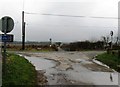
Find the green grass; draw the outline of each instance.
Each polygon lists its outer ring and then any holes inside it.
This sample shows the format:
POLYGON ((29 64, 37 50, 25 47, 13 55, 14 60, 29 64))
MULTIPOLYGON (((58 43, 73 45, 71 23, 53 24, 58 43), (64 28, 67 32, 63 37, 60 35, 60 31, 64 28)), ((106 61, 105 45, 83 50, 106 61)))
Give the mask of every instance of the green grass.
POLYGON ((97 60, 98 60, 109 66, 110 68, 114 69, 119 72, 120 72, 120 58, 118 58, 118 55, 109 54, 105 53, 104 53, 102 54, 101 54, 97 56, 97 60))
POLYGON ((36 85, 36 72, 35 67, 24 58, 18 55, 14 54, 8 54, 7 57, 6 69, 6 73, 7 74, 3 75, 3 80, 2 78, 3 82, 3 86, 10 85, 36 85))

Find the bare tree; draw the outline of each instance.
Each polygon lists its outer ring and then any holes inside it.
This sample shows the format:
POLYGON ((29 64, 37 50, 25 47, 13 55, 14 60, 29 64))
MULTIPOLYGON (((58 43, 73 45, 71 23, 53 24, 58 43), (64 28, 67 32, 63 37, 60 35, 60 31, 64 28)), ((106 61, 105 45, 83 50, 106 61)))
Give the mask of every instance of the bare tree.
POLYGON ((107 47, 110 39, 108 36, 102 36, 102 39, 104 43, 104 47, 107 47))

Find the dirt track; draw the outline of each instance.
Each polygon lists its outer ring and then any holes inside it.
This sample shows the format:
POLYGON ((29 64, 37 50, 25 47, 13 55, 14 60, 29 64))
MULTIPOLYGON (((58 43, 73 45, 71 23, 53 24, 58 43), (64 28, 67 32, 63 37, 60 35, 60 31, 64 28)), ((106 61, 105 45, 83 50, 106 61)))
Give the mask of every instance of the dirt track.
MULTIPOLYGON (((87 51, 85 52, 53 52, 43 53, 19 53, 23 55, 36 66, 36 70, 37 69, 39 73, 43 72, 45 73, 41 73, 45 75, 44 80, 45 83, 49 85, 61 85, 59 84, 68 85, 113 85, 118 84, 118 78, 117 72, 114 72, 113 70, 103 66, 101 66, 92 62, 92 58, 96 55, 102 53, 101 51, 87 51), (110 79, 110 73, 112 73, 112 76, 114 80, 113 83, 110 79)), ((41 74, 38 74, 38 78, 42 78, 39 76, 41 74)), ((40 84, 39 81, 38 83, 40 84)))

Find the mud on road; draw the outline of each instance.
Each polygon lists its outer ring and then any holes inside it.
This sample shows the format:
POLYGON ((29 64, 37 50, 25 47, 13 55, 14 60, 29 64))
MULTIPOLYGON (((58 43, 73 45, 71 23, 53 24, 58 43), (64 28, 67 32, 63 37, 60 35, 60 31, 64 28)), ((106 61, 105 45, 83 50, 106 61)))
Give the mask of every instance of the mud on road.
POLYGON ((22 55, 27 59, 35 66, 37 71, 38 71, 38 84, 41 85, 46 85, 44 84, 51 85, 117 85, 118 83, 118 76, 117 72, 116 72, 111 69, 97 64, 92 61, 92 58, 96 55, 104 52, 101 51, 88 51, 84 52, 54 52, 30 53, 18 53, 22 55), (110 80, 110 74, 112 74, 113 81, 110 80))

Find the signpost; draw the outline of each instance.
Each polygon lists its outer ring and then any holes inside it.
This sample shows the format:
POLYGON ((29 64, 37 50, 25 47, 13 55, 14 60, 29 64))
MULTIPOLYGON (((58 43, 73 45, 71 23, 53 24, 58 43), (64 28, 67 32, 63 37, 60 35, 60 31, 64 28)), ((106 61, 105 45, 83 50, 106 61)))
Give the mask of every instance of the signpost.
POLYGON ((111 30, 110 35, 113 36, 113 31, 112 32, 111 30))
POLYGON ((112 50, 112 45, 113 35, 113 31, 110 31, 111 39, 111 48, 112 50))
POLYGON ((6 42, 10 42, 13 41, 13 35, 9 34, 6 34, 12 31, 14 26, 14 22, 12 18, 7 16, 3 17, 0 19, 0 29, 4 34, 1 35, 0 38, 2 41, 3 43, 4 41, 4 47, 3 60, 2 58, 3 62, 3 69, 2 67, 3 71, 3 74, 5 74, 6 66, 6 42))

